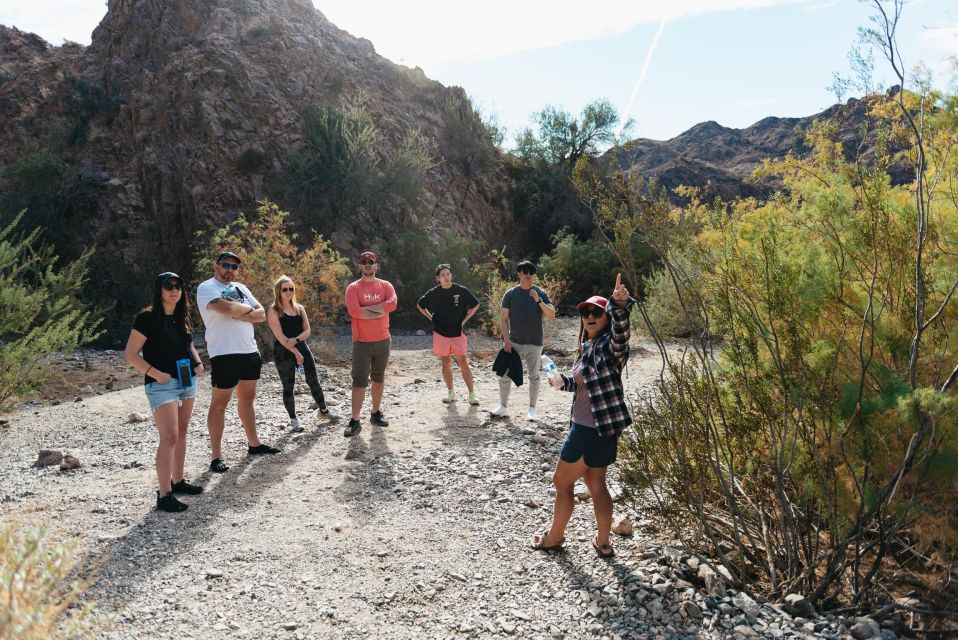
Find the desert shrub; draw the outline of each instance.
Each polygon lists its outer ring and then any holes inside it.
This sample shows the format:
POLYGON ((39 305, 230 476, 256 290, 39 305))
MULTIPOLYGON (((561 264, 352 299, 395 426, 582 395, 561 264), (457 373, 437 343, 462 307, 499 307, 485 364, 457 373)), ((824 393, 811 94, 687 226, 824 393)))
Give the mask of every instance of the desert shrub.
POLYGON ((42 529, 27 528, 13 523, 4 525, 0 533, 0 603, 0 640, 28 640, 52 638, 93 638, 90 629, 92 608, 78 605, 85 585, 74 579, 71 573, 77 561, 72 546, 50 542, 42 529))
POLYGON ((13 156, 4 174, 6 185, 0 205, 0 223, 7 224, 24 209, 22 223, 27 228, 44 227, 46 241, 52 244, 61 256, 75 258, 83 251, 77 246, 74 225, 83 223, 95 212, 98 186, 95 179, 73 169, 65 147, 63 135, 53 134, 39 141, 24 144, 13 156))
MULTIPOLYGON (((958 261, 949 247, 958 241, 958 209, 948 189, 936 190, 937 176, 951 175, 958 164, 955 130, 957 102, 923 88, 888 99, 874 95, 871 125, 879 137, 878 151, 867 161, 846 160, 830 126, 815 126, 807 134, 811 157, 767 163, 764 170, 781 177, 786 191, 767 203, 746 201, 719 208, 693 200, 686 209, 667 212, 667 197, 628 191, 625 178, 615 187, 591 192, 602 222, 619 225, 618 239, 628 226, 655 247, 676 290, 672 309, 703 324, 682 357, 661 350, 665 374, 635 408, 636 426, 624 439, 624 480, 654 501, 650 508, 690 544, 714 554, 736 581, 777 597, 798 591, 825 608, 848 606, 864 611, 874 609, 899 584, 925 583, 923 613, 955 601, 954 569, 958 546, 958 514, 946 497, 958 494, 958 436, 953 428, 958 412, 958 314, 954 302, 958 261), (912 137, 912 161, 923 156, 915 184, 892 188, 886 170, 894 159, 882 142, 901 136, 912 137), (916 113, 926 114, 920 130, 908 124, 916 113), (711 341, 715 333, 724 338, 720 348, 711 341)), ((658 337, 647 304, 640 304, 640 313, 658 337)))
POLYGON ((416 309, 415 304, 420 296, 437 284, 435 277, 435 268, 438 264, 447 263, 452 267, 454 281, 470 289, 478 297, 483 282, 473 271, 472 267, 480 256, 480 242, 460 237, 445 237, 437 242, 429 238, 424 229, 414 228, 384 241, 380 276, 394 284, 400 304, 396 311, 391 315, 391 321, 403 325, 423 325, 426 321, 416 309))
POLYGON ((126 97, 111 92, 107 86, 100 86, 74 76, 68 76, 65 80, 64 114, 72 123, 67 140, 69 144, 79 144, 85 140, 88 125, 96 118, 101 118, 106 125, 110 125, 118 114, 120 107, 126 103, 126 97))
MULTIPOLYGON (((573 234, 561 232, 552 237, 553 249, 541 257, 539 263, 542 275, 565 282, 568 301, 575 302, 593 295, 610 295, 610 282, 614 282, 615 276, 621 269, 619 262, 612 250, 601 236, 595 235, 585 240, 579 240, 573 234)), ((644 281, 644 277, 652 268, 656 259, 654 252, 638 238, 633 238, 636 254, 642 253, 642 262, 638 265, 640 281, 644 281)), ((642 295, 642 291, 638 290, 633 293, 637 296, 642 295)))
MULTIPOLYGON (((695 314, 689 315, 682 306, 683 298, 688 297, 695 286, 696 271, 690 263, 676 252, 671 259, 679 266, 671 272, 665 268, 657 269, 643 279, 643 289, 645 300, 645 308, 651 325, 655 327, 661 336, 686 338, 699 336, 704 329, 704 323, 700 315, 695 314)), ((633 320, 640 327, 645 325, 636 309, 633 320)))
POLYGON ((15 73, 11 70, 4 67, 0 67, 0 88, 9 81, 15 77, 15 73))
POLYGON ((23 400, 36 392, 47 378, 46 364, 52 355, 62 350, 69 350, 93 341, 98 335, 99 320, 77 297, 87 278, 87 265, 92 253, 88 251, 75 261, 62 264, 51 247, 42 243, 40 228, 18 236, 18 228, 22 219, 22 214, 0 231, 0 409, 6 409, 12 400, 23 400))
MULTIPOLYGON (((268 307, 273 298, 273 283, 281 274, 289 275, 297 284, 297 300, 306 308, 314 332, 335 321, 344 304, 344 284, 349 275, 349 268, 346 262, 323 237, 317 234, 301 249, 296 243, 298 236, 290 230, 289 214, 273 203, 264 200, 252 216, 240 215, 236 221, 217 231, 208 239, 201 236, 198 244, 204 248, 195 258, 197 273, 212 273, 213 260, 221 251, 230 250, 241 256, 243 268, 238 279, 249 288, 264 307, 268 307)), ((255 325, 257 342, 265 358, 271 358, 273 337, 267 325, 264 321, 255 325)))
POLYGON ((484 119, 461 89, 455 89, 445 97, 444 109, 446 156, 458 163, 466 177, 471 177, 491 167, 499 158, 498 146, 503 142, 503 131, 498 125, 494 117, 484 119))
POLYGON ((283 202, 309 225, 324 230, 333 220, 338 224, 354 218, 359 211, 379 213, 400 211, 403 206, 416 206, 422 192, 426 173, 435 166, 434 143, 417 129, 407 130, 397 144, 389 140, 379 122, 368 109, 364 97, 343 100, 340 104, 308 109, 304 114, 304 139, 301 147, 290 152, 286 168, 280 177, 278 187, 283 202))

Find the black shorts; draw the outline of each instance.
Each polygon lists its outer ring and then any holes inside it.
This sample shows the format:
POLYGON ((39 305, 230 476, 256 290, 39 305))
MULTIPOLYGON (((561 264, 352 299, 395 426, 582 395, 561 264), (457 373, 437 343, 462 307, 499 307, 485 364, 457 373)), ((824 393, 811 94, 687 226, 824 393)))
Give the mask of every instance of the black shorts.
POLYGON ((236 386, 240 380, 259 380, 261 371, 262 361, 259 352, 244 354, 227 354, 211 358, 211 380, 213 388, 230 389, 236 386))
POLYGON ((607 437, 599 436, 597 429, 584 426, 571 422, 571 427, 560 453, 560 458, 565 462, 574 463, 583 458, 587 467, 596 468, 609 467, 616 459, 618 437, 611 436, 607 437))

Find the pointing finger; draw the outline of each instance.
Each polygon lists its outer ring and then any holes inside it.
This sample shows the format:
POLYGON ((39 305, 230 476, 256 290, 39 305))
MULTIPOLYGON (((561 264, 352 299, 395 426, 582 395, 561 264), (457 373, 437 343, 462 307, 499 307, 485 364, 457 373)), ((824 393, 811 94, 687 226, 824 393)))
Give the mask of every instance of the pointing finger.
POLYGON ((616 277, 615 285, 615 289, 621 286, 621 273, 618 273, 616 277))

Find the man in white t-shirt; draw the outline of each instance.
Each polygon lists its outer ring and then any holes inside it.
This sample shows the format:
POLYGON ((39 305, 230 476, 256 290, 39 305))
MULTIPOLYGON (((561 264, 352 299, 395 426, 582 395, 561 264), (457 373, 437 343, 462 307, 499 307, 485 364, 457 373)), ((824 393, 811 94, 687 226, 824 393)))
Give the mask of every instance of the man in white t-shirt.
POLYGON ((253 323, 263 322, 266 318, 265 310, 245 285, 234 281, 241 264, 240 258, 234 253, 226 251, 219 254, 214 264, 214 277, 201 283, 197 291, 197 305, 206 328, 205 337, 212 367, 212 395, 207 421, 211 444, 211 472, 222 473, 230 469, 222 459, 221 443, 225 424, 225 412, 235 387, 237 394, 237 411, 247 437, 249 455, 274 454, 280 451, 260 441, 257 434, 254 400, 262 362, 255 340, 253 323))

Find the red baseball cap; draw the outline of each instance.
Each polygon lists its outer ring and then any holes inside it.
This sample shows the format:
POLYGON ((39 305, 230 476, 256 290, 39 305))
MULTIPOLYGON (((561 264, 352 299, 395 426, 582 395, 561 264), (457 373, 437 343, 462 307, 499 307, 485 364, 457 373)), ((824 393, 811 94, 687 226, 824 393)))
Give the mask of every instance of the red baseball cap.
POLYGON ((367 251, 359 254, 359 260, 368 259, 378 263, 378 259, 375 253, 371 251, 367 251))
POLYGON ((608 299, 604 297, 600 296, 592 296, 584 301, 579 303, 576 308, 579 312, 584 307, 589 305, 593 305, 600 308, 604 310, 607 309, 608 303, 608 299))

